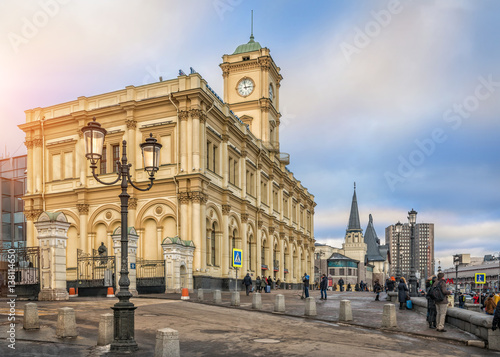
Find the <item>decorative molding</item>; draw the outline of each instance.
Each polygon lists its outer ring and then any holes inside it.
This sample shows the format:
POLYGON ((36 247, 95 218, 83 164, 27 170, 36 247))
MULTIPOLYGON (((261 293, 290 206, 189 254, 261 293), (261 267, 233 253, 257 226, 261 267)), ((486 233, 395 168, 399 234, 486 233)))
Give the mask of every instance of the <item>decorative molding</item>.
POLYGON ((181 121, 186 120, 187 120, 189 116, 189 112, 184 110, 179 112, 178 116, 181 121))
POLYGON ((257 225, 259 229, 261 229, 263 225, 264 221, 263 223, 263 220, 258 220, 257 225))
POLYGON ((229 135, 227 134, 222 134, 221 136, 223 141, 226 142, 229 140, 229 135))
POLYGON ((83 133, 82 128, 79 128, 77 131, 77 133, 80 139, 84 138, 83 137, 83 133))
POLYGON ((284 232, 280 232, 279 235, 280 239, 285 239, 285 233, 284 232))
POLYGON ((246 157, 248 154, 249 153, 245 150, 242 150, 241 152, 241 156, 242 158, 246 158, 246 157))
POLYGON ((40 138, 35 138, 33 141, 34 148, 35 147, 41 147, 42 145, 42 139, 40 138))
POLYGON ((28 150, 33 148, 34 143, 32 143, 34 142, 30 140, 26 140, 24 143, 26 147, 28 150))
POLYGON ((222 207, 222 211, 223 215, 227 215, 229 214, 231 209, 231 205, 227 204, 223 204, 222 207))
POLYGON ((228 77, 228 76, 230 72, 229 70, 230 66, 229 64, 225 63, 221 64, 220 63, 221 70, 222 68, 223 76, 224 78, 228 77))
POLYGON ((272 235, 275 231, 275 227, 270 227, 268 228, 269 234, 271 234, 272 235))
POLYGON ((135 129, 137 126, 137 121, 136 121, 133 119, 127 119, 126 122, 127 129, 135 129))
POLYGON ((192 118, 200 119, 203 115, 204 114, 202 110, 198 109, 191 109, 189 112, 192 118))
POLYGON ((128 207, 133 210, 137 209, 138 199, 136 198, 129 198, 128 207))
POLYGON ((78 210, 80 215, 88 215, 89 211, 89 204, 77 204, 76 206, 78 210))
POLYGON ((269 70, 271 67, 271 59, 268 57, 259 57, 258 60, 258 62, 260 66, 263 70, 269 70))
POLYGON ((195 192, 191 192, 190 195, 191 200, 195 203, 204 203, 202 202, 206 199, 206 195, 203 192, 199 191, 193 191, 195 192))
POLYGON ((249 214, 245 213, 242 213, 241 215, 241 219, 243 223, 247 223, 249 218, 249 214))
POLYGON ((187 204, 189 201, 190 197, 188 192, 179 192, 178 197, 179 200, 181 204, 187 204))

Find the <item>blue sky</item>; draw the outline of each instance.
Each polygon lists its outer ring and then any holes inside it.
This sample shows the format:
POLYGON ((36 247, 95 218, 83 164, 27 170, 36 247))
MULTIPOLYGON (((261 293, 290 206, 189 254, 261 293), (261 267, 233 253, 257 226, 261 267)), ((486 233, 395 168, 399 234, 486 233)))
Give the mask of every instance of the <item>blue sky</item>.
POLYGON ((493 0, 389 1, 255 1, 243 0, 177 1, 59 0, 27 1, 6 0, 1 2, 0 81, 2 115, 0 119, 1 154, 24 154, 23 134, 16 126, 24 122, 24 110, 56 104, 74 99, 156 81, 158 77, 174 78, 180 68, 187 72, 192 65, 222 96, 221 56, 249 40, 250 10, 254 9, 254 33, 256 41, 269 48, 284 78, 280 89, 281 133, 281 151, 291 153, 290 168, 316 198, 315 233, 316 241, 341 246, 347 224, 353 185, 356 180, 362 227, 366 228, 369 213, 373 215, 376 231, 383 242, 385 227, 400 220, 406 221, 407 212, 413 208, 418 211, 417 221, 436 223, 436 258, 449 267, 452 253, 470 253, 476 256, 500 252, 500 198, 500 92, 499 3, 493 0))

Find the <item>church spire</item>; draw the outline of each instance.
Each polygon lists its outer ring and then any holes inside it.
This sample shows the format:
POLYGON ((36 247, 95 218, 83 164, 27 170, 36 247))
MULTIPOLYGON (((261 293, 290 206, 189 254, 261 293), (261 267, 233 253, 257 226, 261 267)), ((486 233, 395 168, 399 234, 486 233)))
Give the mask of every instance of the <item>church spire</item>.
POLYGON ((250 42, 254 42, 253 27, 253 10, 251 10, 251 31, 250 42))
POLYGON ((361 232, 362 230, 360 224, 359 214, 357 201, 356 192, 356 184, 354 181, 354 192, 352 200, 351 209, 348 226, 347 231, 357 231, 361 232))

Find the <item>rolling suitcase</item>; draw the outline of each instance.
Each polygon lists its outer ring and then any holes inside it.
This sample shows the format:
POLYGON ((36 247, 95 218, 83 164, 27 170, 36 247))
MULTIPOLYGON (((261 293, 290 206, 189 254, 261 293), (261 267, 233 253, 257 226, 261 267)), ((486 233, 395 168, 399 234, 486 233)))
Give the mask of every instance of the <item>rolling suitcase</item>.
POLYGON ((270 293, 271 292, 271 288, 270 285, 267 285, 265 289, 266 294, 267 293, 270 293))

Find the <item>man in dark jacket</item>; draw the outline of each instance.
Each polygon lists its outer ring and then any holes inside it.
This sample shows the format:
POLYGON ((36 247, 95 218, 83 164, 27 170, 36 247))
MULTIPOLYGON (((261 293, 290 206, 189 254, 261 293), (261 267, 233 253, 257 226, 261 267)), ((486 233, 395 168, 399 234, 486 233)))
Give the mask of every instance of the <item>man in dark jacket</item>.
POLYGON ((494 316, 492 324, 492 330, 495 331, 499 326, 500 328, 500 307, 498 303, 497 305, 494 316))
POLYGON ((326 300, 327 298, 327 294, 328 280, 325 274, 323 274, 321 280, 320 284, 321 298, 320 300, 326 300))
POLYGON ((382 287, 379 282, 379 280, 376 280, 374 284, 374 291, 376 294, 375 302, 376 301, 380 301, 379 298, 380 292, 382 291, 382 287))
POLYGON ((246 295, 248 296, 250 292, 252 285, 252 280, 249 273, 247 273, 243 280, 243 284, 245 285, 246 291, 246 295))
POLYGON ((309 296, 309 275, 306 274, 308 273, 305 273, 303 278, 303 282, 305 298, 308 298, 309 296))
POLYGON ((436 328, 436 317, 437 313, 436 306, 434 300, 430 298, 429 292, 434 283, 436 279, 436 275, 432 275, 432 276, 428 278, 426 282, 426 286, 427 310, 427 320, 429 324, 429 328, 436 328))
POLYGON ((447 290, 446 285, 444 278, 444 273, 440 272, 438 275, 437 281, 433 283, 433 287, 439 287, 445 298, 441 301, 435 301, 437 314, 436 320, 437 322, 437 327, 436 331, 441 332, 447 332, 444 328, 447 309, 448 304, 448 300, 447 296, 452 294, 447 290))
POLYGON ((387 287, 388 292, 393 292, 395 287, 395 281, 391 280, 393 279, 388 279, 387 286, 387 287))
POLYGON ((343 291, 344 281, 341 277, 338 282, 340 289, 340 291, 343 291))

